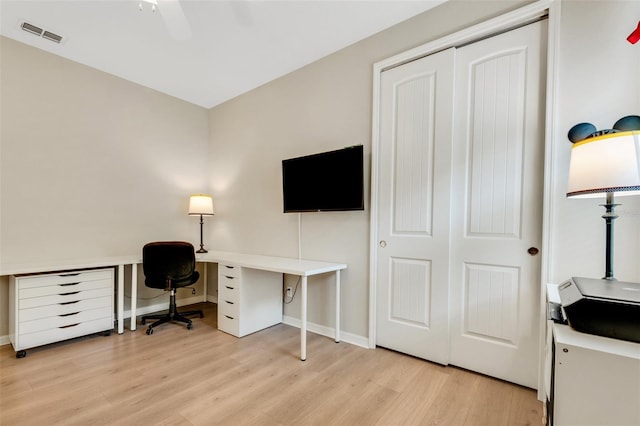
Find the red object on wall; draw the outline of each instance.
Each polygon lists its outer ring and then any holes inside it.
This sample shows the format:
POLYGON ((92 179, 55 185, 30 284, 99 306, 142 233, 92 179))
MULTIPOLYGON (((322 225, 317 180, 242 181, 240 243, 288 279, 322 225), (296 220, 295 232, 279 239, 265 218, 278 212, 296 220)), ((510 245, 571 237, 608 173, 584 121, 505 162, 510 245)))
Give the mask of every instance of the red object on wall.
POLYGON ((633 44, 637 43, 640 39, 640 22, 639 22, 637 27, 627 38, 627 39, 629 42, 629 43, 633 44))

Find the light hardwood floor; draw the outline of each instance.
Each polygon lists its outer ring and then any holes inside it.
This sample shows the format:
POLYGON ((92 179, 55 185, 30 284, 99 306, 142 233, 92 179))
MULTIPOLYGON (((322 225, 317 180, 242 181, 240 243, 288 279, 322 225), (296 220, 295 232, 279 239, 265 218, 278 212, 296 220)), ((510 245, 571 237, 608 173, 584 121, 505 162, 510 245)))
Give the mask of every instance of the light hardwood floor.
POLYGON ((542 425, 542 404, 537 400, 535 391, 452 367, 445 367, 383 349, 370 350, 344 343, 336 344, 332 339, 309 333, 307 362, 299 361, 299 329, 281 324, 240 339, 216 330, 216 304, 200 304, 205 311, 205 319, 194 319, 194 329, 188 332, 183 326, 165 324, 148 337, 143 325, 133 332, 105 337, 96 335, 29 350, 26 358, 16 359, 11 345, 0 346, 0 425, 16 425, 288 425, 542 425))

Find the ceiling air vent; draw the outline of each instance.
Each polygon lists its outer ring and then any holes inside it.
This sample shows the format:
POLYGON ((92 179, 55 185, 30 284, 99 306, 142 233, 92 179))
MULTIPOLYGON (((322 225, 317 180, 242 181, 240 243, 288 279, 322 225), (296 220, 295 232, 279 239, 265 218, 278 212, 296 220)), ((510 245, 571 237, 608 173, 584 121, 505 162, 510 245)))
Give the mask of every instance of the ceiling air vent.
POLYGON ((23 30, 38 36, 41 36, 44 31, 44 30, 34 25, 30 24, 26 22, 21 23, 21 27, 23 30))
POLYGON ((63 37, 50 31, 41 28, 35 25, 29 23, 25 21, 20 24, 20 28, 25 31, 42 38, 56 43, 62 43, 63 37))
POLYGON ((56 34, 45 30, 42 36, 43 38, 54 42, 59 43, 62 41, 62 36, 56 34))

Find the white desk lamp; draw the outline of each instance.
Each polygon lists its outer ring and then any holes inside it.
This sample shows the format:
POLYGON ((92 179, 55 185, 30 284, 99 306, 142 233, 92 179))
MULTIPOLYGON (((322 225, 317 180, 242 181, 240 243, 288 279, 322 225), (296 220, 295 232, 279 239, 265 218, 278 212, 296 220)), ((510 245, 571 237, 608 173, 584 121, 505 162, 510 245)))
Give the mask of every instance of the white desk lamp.
POLYGON ((200 249, 195 252, 200 253, 207 253, 208 251, 204 249, 203 240, 203 215, 214 215, 213 201, 211 196, 202 194, 197 194, 190 197, 189 209, 188 214, 191 215, 200 215, 200 249))

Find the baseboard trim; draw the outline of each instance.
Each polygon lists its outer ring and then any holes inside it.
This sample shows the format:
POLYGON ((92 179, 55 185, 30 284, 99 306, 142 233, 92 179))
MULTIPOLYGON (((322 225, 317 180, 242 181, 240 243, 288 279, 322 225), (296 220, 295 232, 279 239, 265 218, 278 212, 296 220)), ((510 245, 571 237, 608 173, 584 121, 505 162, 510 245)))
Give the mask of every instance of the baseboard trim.
MULTIPOLYGON (((143 315, 164 311, 168 310, 168 303, 166 302, 156 304, 143 307, 136 307, 136 316, 139 317, 143 315)), ((194 304, 203 302, 202 296, 192 296, 194 297, 184 298, 176 301, 177 306, 180 307, 194 304)), ((124 311, 123 315, 125 319, 131 319, 131 309, 124 311)), ((209 301, 210 296, 206 299, 209 301)))
MULTIPOLYGON (((341 331, 340 336, 340 341, 368 349, 368 338, 366 337, 353 334, 341 331)), ((329 327, 310 322, 307 322, 307 329, 308 331, 334 339, 335 337, 335 328, 329 327)), ((301 321, 297 318, 283 315, 283 323, 297 328, 301 328, 301 321)))
MULTIPOLYGON (((353 334, 342 331, 340 337, 342 342, 369 349, 367 337, 353 334)), ((325 326, 310 322, 307 322, 307 330, 311 332, 331 338, 335 338, 335 328, 325 326)), ((136 316, 140 316, 165 310, 167 309, 166 303, 162 303, 141 307, 136 309, 136 316)), ((202 296, 180 299, 177 303, 179 307, 202 302, 202 296)), ((301 321, 293 317, 283 315, 283 323, 297 328, 301 328, 301 321)), ((0 336, 0 346, 10 344, 9 335, 0 336)), ((217 303, 217 297, 208 294, 207 302, 217 303)), ((131 310, 124 311, 124 319, 131 319, 131 310)), ((127 324, 125 324, 125 329, 128 329, 127 324)))

